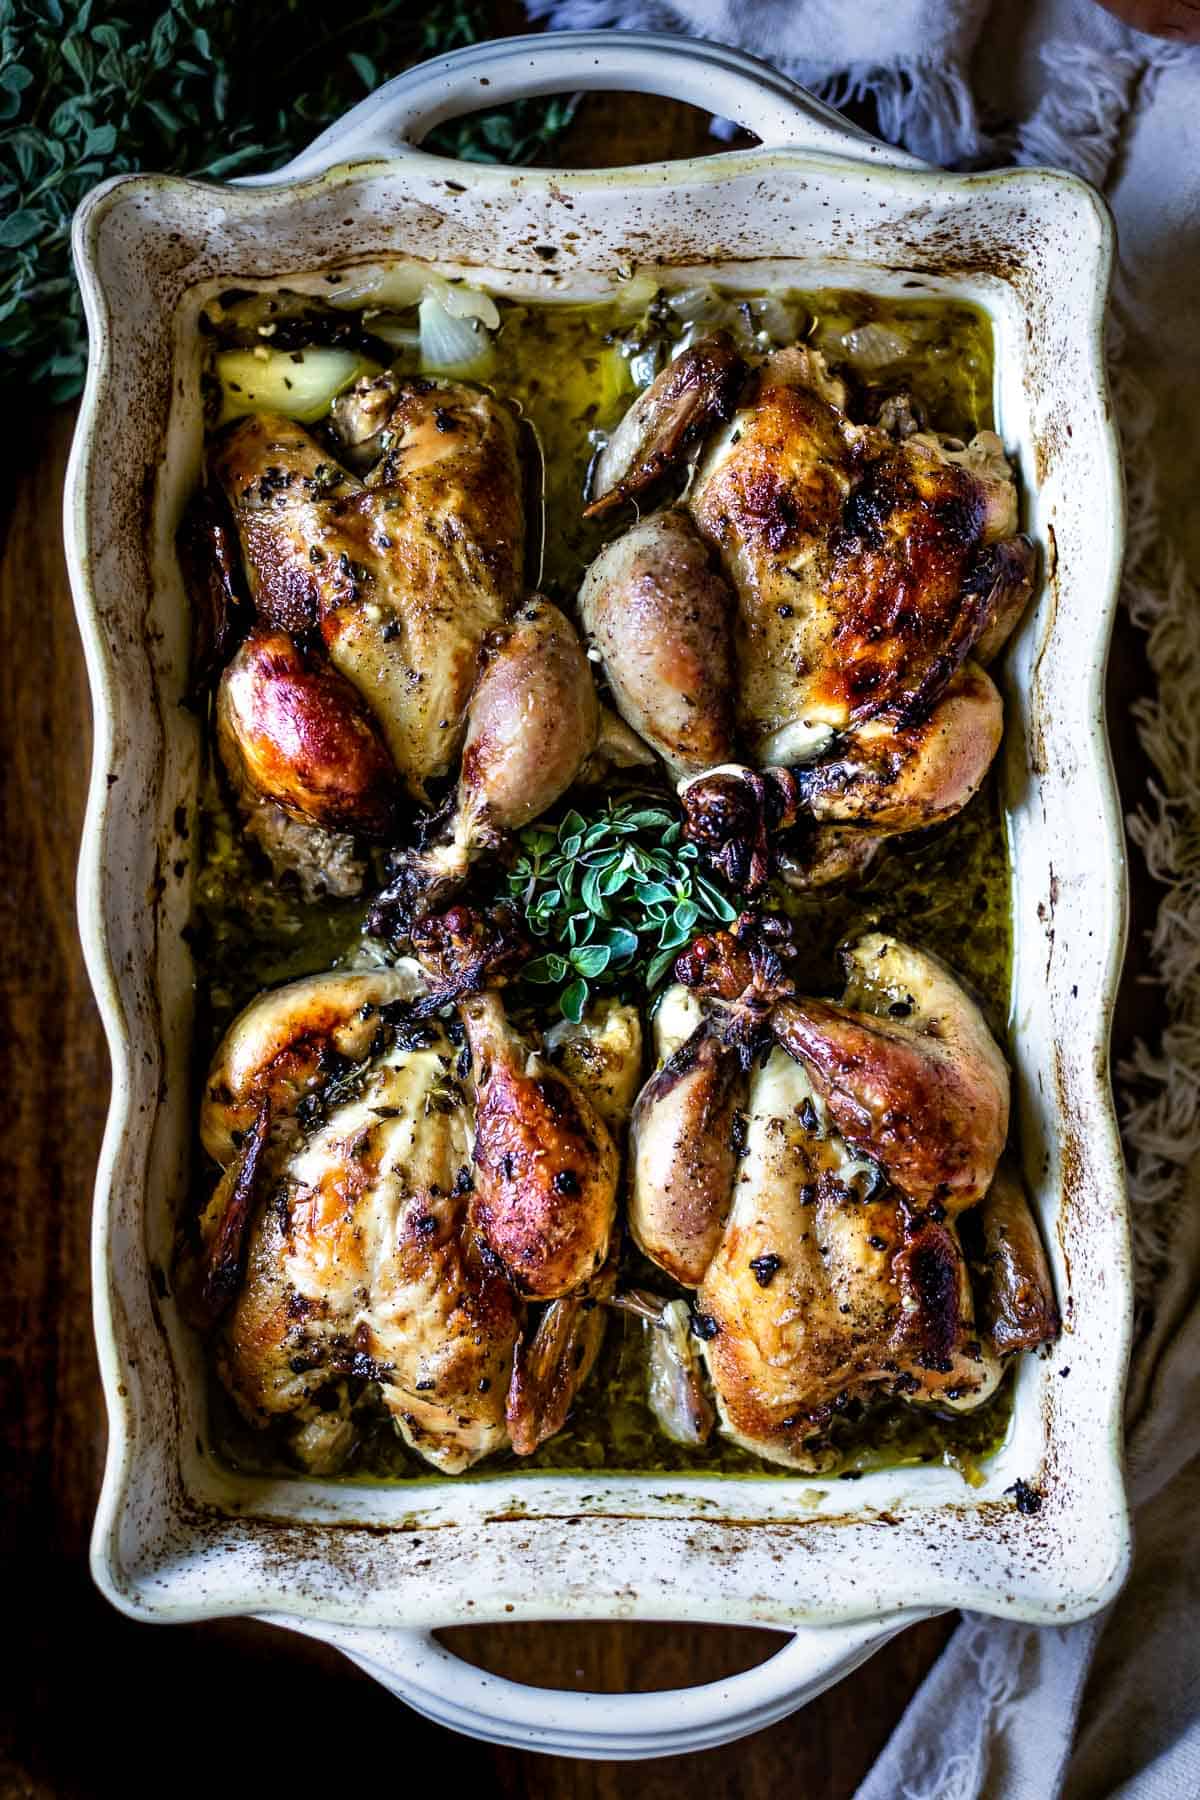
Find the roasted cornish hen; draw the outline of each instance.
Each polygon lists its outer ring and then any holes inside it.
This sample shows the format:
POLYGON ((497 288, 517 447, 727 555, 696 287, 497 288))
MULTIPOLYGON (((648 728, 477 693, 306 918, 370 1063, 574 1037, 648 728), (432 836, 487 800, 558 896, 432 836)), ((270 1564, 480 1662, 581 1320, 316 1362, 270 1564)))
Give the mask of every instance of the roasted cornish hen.
POLYGON ((460 955, 471 926, 460 908, 443 927, 426 926, 442 981, 452 963, 467 1038, 456 1043, 440 1013, 446 991, 413 959, 383 970, 310 977, 261 996, 231 1026, 210 1067, 200 1121, 204 1147, 223 1172, 180 1268, 190 1316, 216 1337, 218 1371, 244 1416, 255 1426, 287 1418, 293 1456, 313 1473, 336 1471, 352 1446, 355 1396, 371 1383, 407 1443, 442 1471, 456 1473, 508 1443, 526 1455, 561 1424, 600 1347, 615 1220, 617 1153, 611 1132, 623 1125, 641 1071, 641 1034, 635 1009, 605 1005, 545 1051, 511 1029, 497 994, 475 986, 495 971, 460 955), (527 1298, 554 1301, 535 1321, 528 1316, 527 1298))
POLYGON ((982 431, 966 446, 917 430, 903 409, 893 409, 894 428, 851 420, 846 385, 807 347, 778 350, 732 383, 728 359, 707 341, 684 351, 638 400, 599 465, 592 514, 643 491, 690 442, 699 457, 682 504, 642 519, 600 553, 584 578, 579 607, 623 717, 663 758, 679 786, 694 834, 736 884, 751 892, 769 873, 756 836, 802 825, 778 860, 795 885, 816 885, 861 868, 880 838, 952 817, 977 790, 1000 742, 1001 698, 984 670, 1012 630, 1030 595, 1035 553, 1017 526, 1015 487, 998 437, 982 431), (692 433, 680 427, 681 395, 691 402, 692 433))
POLYGON ((594 754, 603 728, 609 758, 636 760, 639 746, 602 718, 587 661, 574 626, 548 599, 524 594, 524 514, 516 421, 510 409, 487 392, 458 383, 386 375, 367 380, 337 404, 338 454, 297 423, 272 413, 244 416, 218 438, 210 457, 210 479, 228 507, 255 622, 219 678, 218 745, 247 826, 280 872, 293 872, 309 892, 358 892, 365 873, 355 840, 398 840, 402 803, 426 805, 457 771, 457 787, 435 822, 425 822, 423 848, 398 855, 391 901, 396 917, 436 904, 464 878, 474 857, 554 803, 594 754))
POLYGON ((836 1459, 829 1432, 837 1418, 881 1396, 954 1410, 976 1407, 996 1388, 1003 1354, 1055 1335, 1057 1320, 1040 1242, 1018 1182, 997 1173, 1008 1125, 1008 1069, 975 1004, 938 960, 877 933, 863 938, 845 954, 846 990, 841 1004, 796 997, 761 923, 746 916, 732 933, 701 940, 678 966, 689 985, 670 991, 656 1019, 659 1066, 639 1096, 633 1118, 629 1224, 635 1240, 658 1265, 696 1291, 694 1325, 726 1434, 767 1459, 814 1471, 836 1459), (955 1218, 981 1201, 1004 1231, 1005 1255, 986 1262, 977 1303, 955 1218))

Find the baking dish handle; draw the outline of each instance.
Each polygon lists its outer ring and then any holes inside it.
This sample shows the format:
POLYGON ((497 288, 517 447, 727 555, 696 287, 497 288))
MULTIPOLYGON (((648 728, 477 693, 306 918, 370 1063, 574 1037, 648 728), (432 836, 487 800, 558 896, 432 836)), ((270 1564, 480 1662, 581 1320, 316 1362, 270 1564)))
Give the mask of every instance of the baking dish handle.
POLYGON ((318 177, 334 165, 393 158, 413 151, 433 127, 458 116, 524 98, 593 90, 641 92, 683 100, 750 130, 768 147, 797 149, 894 168, 922 169, 927 166, 904 152, 876 140, 778 71, 740 50, 699 39, 647 32, 605 30, 531 35, 473 45, 423 63, 388 81, 324 132, 291 162, 274 173, 240 178, 244 185, 291 182, 318 177))
POLYGON ((855 1669, 896 1632, 929 1613, 909 1611, 886 1620, 800 1628, 777 1653, 756 1667, 718 1682, 670 1691, 627 1694, 586 1693, 534 1687, 497 1676, 463 1661, 428 1631, 347 1627, 296 1617, 264 1616, 264 1622, 289 1627, 333 1645, 417 1712, 450 1729, 498 1745, 591 1760, 628 1760, 685 1754, 726 1744, 779 1721, 855 1669))

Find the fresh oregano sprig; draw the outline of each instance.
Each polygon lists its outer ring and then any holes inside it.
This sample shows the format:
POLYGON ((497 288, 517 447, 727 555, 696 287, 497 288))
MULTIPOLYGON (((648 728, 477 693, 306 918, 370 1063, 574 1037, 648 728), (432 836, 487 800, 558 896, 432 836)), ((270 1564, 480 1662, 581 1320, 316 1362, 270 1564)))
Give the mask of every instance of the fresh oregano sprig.
POLYGON ((559 988, 558 1005, 565 1018, 577 1023, 595 990, 640 986, 649 996, 664 983, 678 954, 700 928, 730 923, 737 911, 717 884, 699 869, 697 848, 683 839, 682 824, 655 793, 609 799, 602 811, 588 819, 572 807, 556 825, 541 821, 520 833, 517 859, 507 877, 507 896, 522 907, 529 931, 548 946, 521 971, 525 982, 559 988))
MULTIPOLYGON (((89 0, 0 0, 0 388, 35 388, 51 405, 72 398, 82 386, 87 343, 68 251, 72 214, 89 189, 105 177, 144 169, 224 180, 253 167, 276 167, 376 85, 415 60, 474 41, 486 32, 486 15, 477 0, 364 0, 341 9, 314 6, 307 0, 259 0, 251 7, 228 0, 118 0, 114 7, 89 0)), ((536 99, 454 122, 431 136, 430 147, 471 160, 518 163, 532 160, 563 128, 571 116, 571 101, 536 99)))

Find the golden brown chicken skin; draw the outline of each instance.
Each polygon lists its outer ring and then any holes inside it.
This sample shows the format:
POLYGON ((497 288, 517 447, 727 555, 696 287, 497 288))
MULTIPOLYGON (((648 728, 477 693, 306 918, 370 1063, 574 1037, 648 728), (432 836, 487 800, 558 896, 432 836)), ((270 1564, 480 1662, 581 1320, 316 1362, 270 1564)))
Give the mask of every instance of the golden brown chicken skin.
MULTIPOLYGON (((516 1345, 506 1414, 513 1450, 527 1456, 564 1425, 577 1393, 590 1373, 602 1346, 607 1322, 606 1304, 616 1285, 619 1242, 614 1231, 608 1257, 598 1272, 569 1294, 549 1301, 533 1329, 526 1327, 516 1345)), ((642 1037, 640 1020, 635 1007, 610 998, 593 1003, 579 1023, 563 1021, 545 1033, 544 1049, 557 1069, 588 1099, 617 1145, 625 1133, 642 1074, 642 1037)))
POLYGON ((580 621, 602 662, 621 716, 661 757, 676 780, 730 759, 735 753, 734 720, 736 685, 732 627, 736 608, 727 583, 713 565, 711 552, 694 531, 685 512, 674 508, 643 519, 601 551, 589 568, 579 594, 580 621))
MULTIPOLYGON (((998 438, 983 431, 966 447, 921 431, 902 436, 849 418, 846 388, 815 352, 799 347, 776 352, 748 376, 731 419, 708 437, 681 507, 640 521, 598 555, 582 586, 581 611, 623 716, 661 756, 680 784, 690 834, 728 879, 750 894, 765 881, 773 859, 794 886, 814 886, 861 872, 881 838, 941 822, 959 810, 980 787, 1003 730, 1001 698, 981 666, 998 654, 1032 593, 1034 551, 1016 532, 1016 492, 998 438), (756 786, 755 770, 777 779, 756 786)), ((634 493, 651 448, 631 438, 603 475, 614 492, 634 493)), ((672 386, 668 369, 635 405, 644 434, 654 426, 656 388, 672 386)))
MULTIPOLYGON (((527 1455, 562 1426, 601 1346, 605 1315, 597 1301, 611 1290, 614 1268, 605 1265, 611 1209, 602 1218, 603 1244, 588 1240, 584 1279, 531 1320, 521 1290, 487 1237, 477 1204, 479 1127, 467 1053, 428 1012, 431 989, 418 963, 406 959, 391 969, 310 977, 260 997, 233 1023, 208 1072, 201 1115, 201 1140, 223 1172, 179 1266, 180 1288, 190 1320, 214 1338, 217 1372, 250 1423, 286 1422, 293 1456, 313 1473, 337 1472, 354 1446, 356 1394, 370 1383, 408 1444, 443 1473, 457 1473, 506 1444, 527 1455)), ((569 1047, 575 1081, 546 1065, 540 1080, 554 1082, 608 1148, 613 1142, 593 1111, 593 1098, 622 1122, 640 1071, 640 1031, 634 1010, 612 1003, 574 1027, 569 1047)), ((564 1219, 589 1219, 589 1198, 553 1193, 564 1219)), ((560 1273, 571 1233, 548 1226, 560 1273)))
POLYGON ((977 552, 1016 531, 1015 496, 998 440, 986 433, 961 455, 920 434, 897 442, 874 426, 853 424, 835 400, 814 352, 778 351, 759 371, 753 401, 739 412, 702 461, 688 505, 700 533, 719 553, 736 590, 740 727, 755 762, 785 760, 794 733, 842 730, 885 711, 902 718, 927 712, 993 617, 993 584, 970 581, 977 552))
POLYGON ((259 1426, 281 1417, 290 1421, 293 1453, 315 1473, 333 1472, 353 1443, 352 1390, 372 1381, 402 1436, 429 1462, 456 1473, 507 1442, 506 1395, 521 1317, 520 1303, 469 1227, 471 1122, 468 1098, 456 1075, 458 1052, 440 1025, 415 1021, 413 1008, 428 988, 419 966, 409 961, 390 970, 308 978, 262 996, 231 1026, 209 1073, 200 1121, 205 1148, 228 1169, 244 1170, 248 1152, 254 1156, 252 1201, 223 1179, 201 1219, 199 1247, 185 1258, 180 1274, 193 1320, 216 1333, 217 1371, 248 1421, 259 1426))
POLYGON ((397 793, 396 771, 371 714, 352 685, 321 659, 308 662, 287 632, 257 628, 247 636, 223 672, 217 691, 216 724, 218 748, 238 790, 246 799, 267 795, 287 813, 331 830, 353 830, 370 837, 385 837, 394 825, 397 793))
POLYGON ((890 1178, 918 1207, 935 1203, 951 1214, 980 1201, 989 1188, 1006 1140, 1009 1114, 1009 1069, 979 1010, 940 961, 873 932, 842 953, 847 989, 843 1005, 808 999, 782 999, 772 1012, 771 1029, 778 1043, 805 1069, 845 1141, 880 1164, 890 1178))
POLYGON ((415 799, 425 800, 429 779, 452 771, 463 741, 466 708, 477 677, 484 637, 507 622, 522 593, 524 524, 515 420, 491 395, 464 386, 416 378, 396 384, 393 404, 379 440, 384 454, 361 482, 299 425, 271 414, 252 415, 230 427, 211 453, 212 469, 233 510, 254 602, 261 617, 294 634, 318 629, 332 663, 361 693, 375 716, 401 778, 415 799))
POLYGON ((823 1444, 834 1418, 880 1391, 920 1402, 978 1404, 994 1389, 999 1362, 979 1341, 964 1255, 952 1230, 927 1220, 911 1230, 904 1205, 894 1191, 872 1200, 873 1171, 837 1141, 802 1069, 778 1048, 753 1078, 747 1105, 746 1145, 721 1241, 696 1294, 696 1306, 705 1355, 725 1429, 735 1440, 769 1458, 802 1467, 820 1467, 830 1454, 823 1444))
POLYGON ((616 1202, 619 1168, 617 1138, 627 1121, 641 1070, 641 1030, 635 1009, 612 1002, 601 1004, 577 1026, 552 1031, 541 1044, 513 1029, 499 992, 528 952, 506 908, 485 915, 457 906, 417 922, 413 944, 431 975, 437 1003, 455 998, 469 1047, 475 1098, 473 1228, 522 1296, 550 1303, 523 1330, 516 1344, 506 1417, 513 1449, 525 1456, 561 1427, 601 1348, 606 1320, 601 1303, 611 1294, 616 1278, 616 1202))
POLYGON ((1012 1339, 990 1326, 1013 1316, 1014 1265, 1019 1257, 1026 1345, 1053 1335, 1055 1317, 1048 1273, 1029 1252, 1037 1233, 1027 1209, 1002 1213, 1008 1258, 994 1257, 996 1274, 977 1305, 955 1218, 990 1192, 1008 1127, 1008 1071, 978 1009, 939 961, 878 933, 860 940, 845 956, 847 987, 840 1005, 795 997, 773 948, 749 914, 731 932, 699 940, 677 965, 692 992, 670 991, 655 1021, 660 1065, 637 1101, 629 1208, 632 1233, 655 1262, 696 1290, 695 1325, 725 1432, 746 1447, 790 1466, 816 1470, 836 1459, 831 1434, 838 1419, 885 1395, 950 1409, 977 1406, 993 1391, 1012 1339), (732 1113, 709 1097, 738 1093, 732 1113), (686 1085, 703 1070, 692 1101, 686 1085))
POLYGON ((597 460, 593 475, 594 500, 586 509, 586 516, 601 516, 655 484, 715 426, 730 417, 745 376, 745 366, 728 334, 718 330, 680 353, 653 384, 635 399, 597 460))
MULTIPOLYGON (((553 803, 582 772, 599 747, 604 722, 584 649, 570 620, 542 595, 521 598, 524 519, 515 419, 500 400, 464 385, 385 375, 364 383, 338 401, 330 426, 345 463, 299 426, 269 414, 244 418, 226 432, 212 452, 211 471, 231 510, 259 625, 225 672, 219 688, 219 742, 244 818, 277 869, 298 874, 307 893, 358 891, 364 870, 350 840, 331 842, 329 833, 376 838, 400 791, 425 804, 431 783, 459 770, 456 796, 419 829, 420 847, 397 852, 372 925, 379 934, 402 939, 413 916, 444 904, 478 858, 553 803)), ((630 738, 618 746, 608 730, 608 750, 628 762, 630 738)))
POLYGON ((634 1111, 630 1140, 632 1202, 629 1211, 630 1229, 640 1248, 679 1282, 694 1287, 702 1280, 718 1245, 730 1202, 738 1155, 734 1121, 745 1103, 747 1075, 714 1026, 683 990, 672 990, 662 1001, 656 1027, 659 1043, 678 1040, 677 1046, 643 1088, 634 1111), (679 1029, 685 1018, 691 1029, 679 1029))
POLYGON ((606 1262, 615 1221, 619 1156, 609 1129, 581 1086, 567 1077, 509 1022, 497 985, 524 959, 524 948, 502 910, 487 918, 458 905, 444 914, 421 919, 414 928, 414 948, 431 973, 439 999, 456 998, 469 1047, 476 1100, 472 1225, 504 1265, 519 1292, 541 1301, 566 1294, 594 1278, 606 1262))
POLYGON ((464 881, 474 860, 548 809, 579 776, 599 737, 600 709, 588 661, 573 625, 557 607, 538 594, 522 605, 513 623, 485 643, 483 666, 471 698, 456 791, 448 813, 420 849, 398 854, 392 862, 392 877, 372 909, 372 928, 381 936, 401 936, 414 914, 437 910, 464 881))

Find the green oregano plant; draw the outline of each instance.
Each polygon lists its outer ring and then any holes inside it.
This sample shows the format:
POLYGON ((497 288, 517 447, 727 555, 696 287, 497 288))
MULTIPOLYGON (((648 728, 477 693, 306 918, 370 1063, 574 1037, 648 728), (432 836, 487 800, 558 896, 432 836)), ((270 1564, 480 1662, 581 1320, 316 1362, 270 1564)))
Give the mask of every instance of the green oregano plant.
POLYGON ((507 875, 507 897, 522 908, 529 931, 548 946, 522 972, 525 982, 557 988, 560 1011, 572 1022, 579 1020, 594 990, 640 984, 649 995, 666 982, 676 957, 698 930, 730 923, 737 911, 716 884, 699 870, 697 847, 683 840, 681 821, 664 806, 662 794, 648 793, 611 798, 600 813, 587 818, 572 808, 555 825, 541 821, 520 833, 517 859, 507 875))

